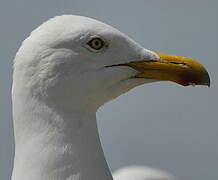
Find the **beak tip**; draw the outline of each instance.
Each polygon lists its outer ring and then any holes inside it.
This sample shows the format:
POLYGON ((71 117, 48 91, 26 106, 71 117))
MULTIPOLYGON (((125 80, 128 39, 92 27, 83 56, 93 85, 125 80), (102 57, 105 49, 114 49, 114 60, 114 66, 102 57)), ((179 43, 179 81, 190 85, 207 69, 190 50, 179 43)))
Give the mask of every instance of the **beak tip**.
POLYGON ((203 75, 202 81, 203 83, 201 84, 208 86, 209 88, 211 83, 209 74, 205 69, 204 77, 203 75))
POLYGON ((210 87, 210 78, 208 76, 208 80, 206 85, 209 87, 210 87))

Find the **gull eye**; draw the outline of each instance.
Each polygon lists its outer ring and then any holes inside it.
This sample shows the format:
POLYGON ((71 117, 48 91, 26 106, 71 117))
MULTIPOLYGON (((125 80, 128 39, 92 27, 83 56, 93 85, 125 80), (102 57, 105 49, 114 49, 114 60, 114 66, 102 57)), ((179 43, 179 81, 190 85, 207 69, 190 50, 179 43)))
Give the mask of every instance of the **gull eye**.
POLYGON ((100 39, 102 38, 96 37, 92 39, 87 43, 89 47, 95 50, 97 50, 97 51, 102 49, 105 45, 105 44, 104 40, 100 39))

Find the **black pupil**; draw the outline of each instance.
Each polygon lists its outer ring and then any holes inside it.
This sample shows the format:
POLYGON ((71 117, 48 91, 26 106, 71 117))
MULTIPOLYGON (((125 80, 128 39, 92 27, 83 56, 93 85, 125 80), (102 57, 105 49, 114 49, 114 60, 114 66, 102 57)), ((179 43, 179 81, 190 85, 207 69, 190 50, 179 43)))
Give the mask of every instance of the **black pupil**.
POLYGON ((95 40, 95 42, 94 42, 97 47, 98 47, 100 43, 99 40, 95 40))

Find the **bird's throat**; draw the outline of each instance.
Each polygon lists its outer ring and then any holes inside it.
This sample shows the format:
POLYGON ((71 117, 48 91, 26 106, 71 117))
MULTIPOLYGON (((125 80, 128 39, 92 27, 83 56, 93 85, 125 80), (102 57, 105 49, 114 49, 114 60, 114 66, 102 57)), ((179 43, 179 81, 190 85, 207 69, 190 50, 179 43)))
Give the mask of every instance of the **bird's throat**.
POLYGON ((33 99, 28 101, 28 103, 24 103, 25 99, 23 96, 22 100, 14 98, 13 101, 14 121, 15 135, 15 159, 12 180, 46 180, 50 179, 55 180, 65 180, 70 179, 77 180, 88 180, 92 179, 99 180, 112 180, 112 177, 106 162, 104 156, 99 137, 95 113, 90 114, 74 112, 68 113, 61 113, 54 109, 51 109, 45 105, 38 102, 33 99), (19 102, 23 102, 22 106, 18 106, 19 102))

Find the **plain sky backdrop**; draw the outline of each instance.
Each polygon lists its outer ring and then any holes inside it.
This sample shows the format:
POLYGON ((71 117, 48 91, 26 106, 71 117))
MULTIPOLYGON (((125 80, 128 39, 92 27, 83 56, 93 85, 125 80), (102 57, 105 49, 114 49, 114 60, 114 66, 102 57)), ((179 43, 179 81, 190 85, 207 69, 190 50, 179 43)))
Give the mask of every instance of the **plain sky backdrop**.
POLYGON ((47 19, 57 15, 66 14, 77 14, 92 17, 112 25, 127 34, 148 49, 196 58, 206 66, 211 76, 211 88, 203 87, 184 87, 168 82, 163 82, 143 85, 107 104, 99 110, 97 115, 102 143, 111 170, 115 170, 121 167, 134 164, 148 165, 164 169, 172 173, 181 180, 213 180, 218 179, 218 65, 218 0, 212 0, 61 0, 0 0, 0 127, 0 180, 9 180, 13 164, 13 155, 14 151, 10 93, 12 80, 12 69, 13 59, 18 48, 31 31, 47 19))

